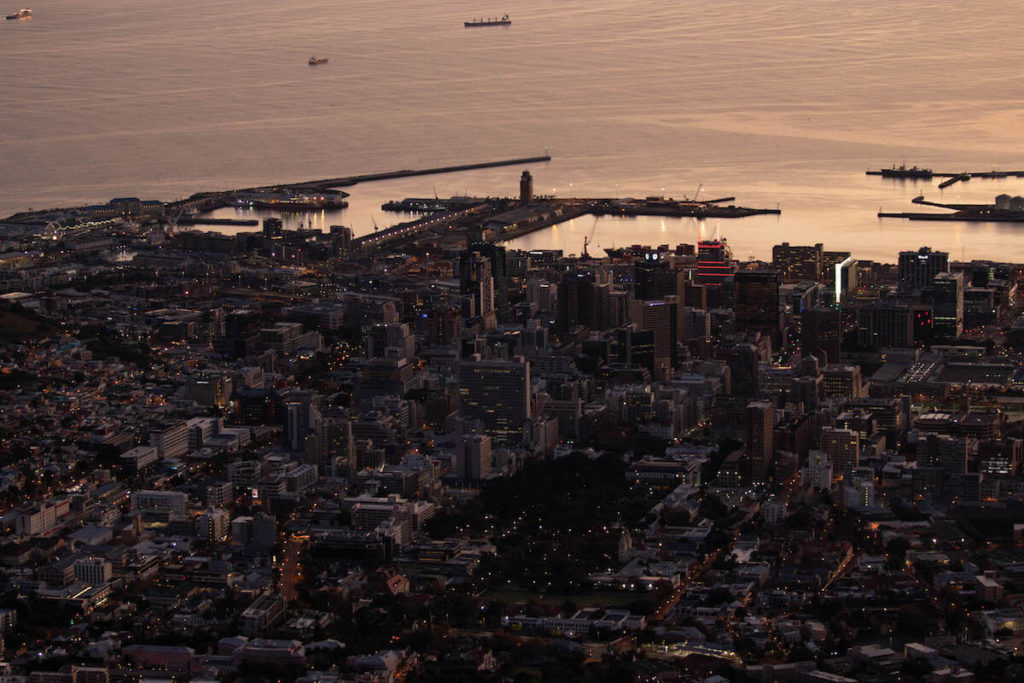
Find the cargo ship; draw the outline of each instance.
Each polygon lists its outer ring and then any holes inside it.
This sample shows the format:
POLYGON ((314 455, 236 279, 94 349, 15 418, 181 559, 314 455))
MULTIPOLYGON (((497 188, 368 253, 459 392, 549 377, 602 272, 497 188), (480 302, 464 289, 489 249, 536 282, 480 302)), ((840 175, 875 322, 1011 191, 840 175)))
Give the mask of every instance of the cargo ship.
POLYGON ((932 169, 924 168, 920 168, 916 166, 908 167, 901 165, 890 168, 883 168, 877 174, 885 178, 908 179, 921 179, 930 180, 934 176, 932 169))
POLYGON ((512 24, 508 14, 504 14, 501 18, 491 19, 476 19, 464 22, 464 27, 475 27, 498 26, 506 26, 512 24))
POLYGON ((329 58, 318 58, 314 56, 311 56, 308 61, 308 64, 311 66, 325 64, 329 62, 329 58))
POLYGON ((17 20, 31 18, 32 14, 32 10, 30 9, 24 8, 12 14, 6 16, 6 20, 17 20))

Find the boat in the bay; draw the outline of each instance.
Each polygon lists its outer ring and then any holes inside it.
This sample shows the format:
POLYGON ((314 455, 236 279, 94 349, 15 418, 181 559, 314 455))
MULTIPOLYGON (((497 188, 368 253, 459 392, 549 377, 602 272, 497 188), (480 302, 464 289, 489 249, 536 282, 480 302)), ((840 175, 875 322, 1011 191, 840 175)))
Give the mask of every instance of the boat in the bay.
POLYGON ((915 179, 930 179, 934 176, 932 169, 924 168, 920 168, 916 166, 908 167, 904 165, 890 167, 881 169, 880 174, 883 177, 892 178, 915 179))
POLYGON ((464 27, 506 26, 510 25, 511 21, 508 14, 506 14, 499 18, 477 19, 464 22, 464 27))
POLYGON ((309 66, 314 66, 328 63, 330 58, 318 58, 314 56, 311 56, 308 61, 309 66))
POLYGON ((16 12, 8 15, 6 17, 7 20, 17 20, 31 18, 32 14, 32 10, 27 8, 23 8, 16 12))

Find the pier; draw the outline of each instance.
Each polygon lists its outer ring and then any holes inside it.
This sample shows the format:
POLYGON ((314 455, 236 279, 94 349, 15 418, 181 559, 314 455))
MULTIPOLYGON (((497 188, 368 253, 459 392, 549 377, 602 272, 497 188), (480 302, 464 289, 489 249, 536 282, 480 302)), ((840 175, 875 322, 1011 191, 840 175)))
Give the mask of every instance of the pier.
POLYGON ((939 184, 940 189, 947 187, 957 182, 961 182, 976 178, 996 179, 1001 178, 1024 178, 1024 170, 1008 171, 1001 171, 995 170, 979 172, 941 172, 915 167, 896 167, 892 169, 868 170, 865 175, 874 176, 881 176, 889 179, 906 180, 930 180, 934 177, 948 179, 939 184))

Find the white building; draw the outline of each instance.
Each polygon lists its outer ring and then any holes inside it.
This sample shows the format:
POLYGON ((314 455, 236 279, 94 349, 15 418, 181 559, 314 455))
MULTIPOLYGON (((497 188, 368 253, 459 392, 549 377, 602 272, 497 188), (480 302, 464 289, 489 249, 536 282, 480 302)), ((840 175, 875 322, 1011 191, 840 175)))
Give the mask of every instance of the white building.
POLYGON ((92 586, 96 586, 109 583, 112 577, 113 571, 112 563, 102 558, 92 557, 77 560, 74 564, 74 575, 78 582, 92 586))

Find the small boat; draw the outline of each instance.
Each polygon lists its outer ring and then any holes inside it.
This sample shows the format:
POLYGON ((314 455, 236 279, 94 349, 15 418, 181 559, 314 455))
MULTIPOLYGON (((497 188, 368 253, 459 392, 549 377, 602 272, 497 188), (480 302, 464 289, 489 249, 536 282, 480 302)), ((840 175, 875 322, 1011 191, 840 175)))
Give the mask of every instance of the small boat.
POLYGON ((311 56, 308 61, 308 64, 311 66, 319 65, 328 63, 329 58, 318 58, 314 56, 311 56))
POLYGON ((507 13, 500 18, 488 19, 476 19, 464 22, 464 27, 506 26, 510 25, 511 21, 507 13))
POLYGON ((27 8, 23 8, 17 12, 6 16, 6 20, 17 20, 31 18, 32 14, 32 10, 27 8))

